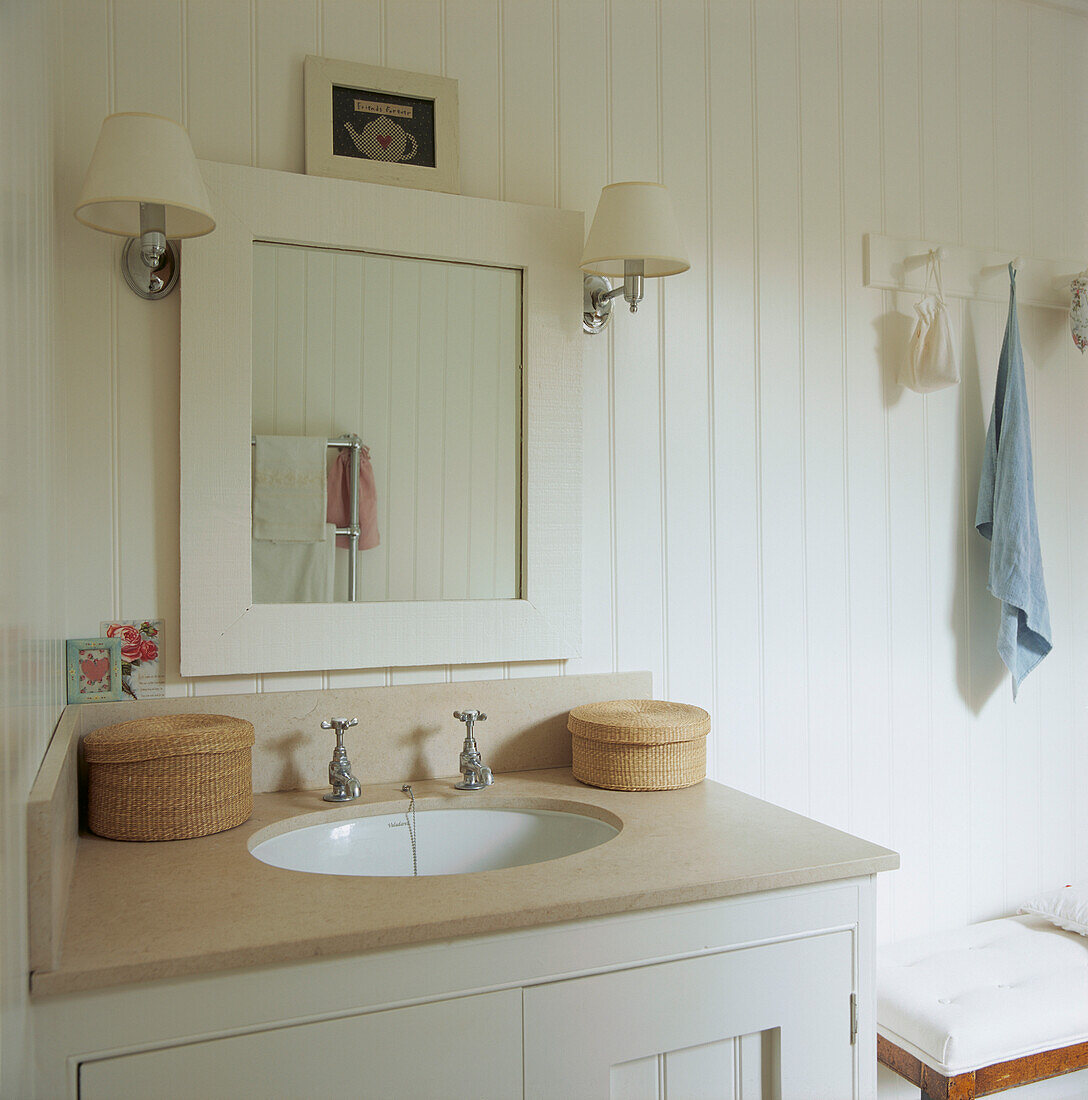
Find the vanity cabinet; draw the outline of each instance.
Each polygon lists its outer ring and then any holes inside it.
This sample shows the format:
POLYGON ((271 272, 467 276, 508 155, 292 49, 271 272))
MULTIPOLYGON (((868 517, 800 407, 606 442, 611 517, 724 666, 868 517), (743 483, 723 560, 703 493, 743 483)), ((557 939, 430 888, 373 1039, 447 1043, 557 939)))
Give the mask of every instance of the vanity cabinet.
POLYGON ((126 1098, 289 1098, 328 1093, 385 1100, 555 1098, 752 1098, 773 1095, 798 1100, 875 1096, 875 1041, 873 965, 873 876, 862 877, 359 954, 40 998, 35 1006, 39 1055, 38 1096, 107 1100, 126 1098))
POLYGON ((525 1100, 551 1100, 556 1097, 638 1097, 668 1100, 772 1095, 833 1100, 855 1096, 850 1020, 854 935, 840 931, 529 988, 524 992, 525 1100), (734 1092, 738 1072, 745 1064, 744 1038, 747 1043, 747 1082, 734 1092))
POLYGON ((402 1097, 414 1100, 445 1100, 450 1097, 505 1098, 520 1095, 522 1084, 521 996, 519 989, 496 992, 217 1039, 83 1063, 79 1071, 79 1100, 118 1100, 124 1096, 171 1100, 251 1097, 289 1100, 318 1094, 351 1097, 402 1097))

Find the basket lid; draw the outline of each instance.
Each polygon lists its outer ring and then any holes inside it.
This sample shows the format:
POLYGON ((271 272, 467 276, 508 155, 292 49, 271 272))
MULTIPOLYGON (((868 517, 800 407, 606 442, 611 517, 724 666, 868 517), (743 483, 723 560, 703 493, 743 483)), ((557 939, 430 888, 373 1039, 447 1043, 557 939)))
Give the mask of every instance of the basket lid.
POLYGON ((617 743, 635 743, 658 744, 688 741, 707 736, 710 729, 710 716, 705 710, 692 705, 658 700, 637 699, 608 701, 583 705, 571 709, 568 720, 568 731, 589 740, 617 743))
POLYGON ((254 725, 245 720, 219 714, 177 714, 143 718, 101 728, 86 735, 82 742, 84 758, 89 763, 119 763, 198 754, 233 752, 254 745, 254 725))

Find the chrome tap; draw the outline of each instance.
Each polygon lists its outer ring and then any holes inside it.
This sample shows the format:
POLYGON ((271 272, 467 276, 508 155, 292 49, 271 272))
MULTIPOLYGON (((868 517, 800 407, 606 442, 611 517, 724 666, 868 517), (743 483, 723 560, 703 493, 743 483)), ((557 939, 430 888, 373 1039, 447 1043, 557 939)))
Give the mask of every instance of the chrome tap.
POLYGON ((454 785, 457 790, 479 790, 493 784, 494 780, 491 769, 483 765, 473 734, 474 722, 486 720, 486 714, 476 710, 455 711, 453 716, 466 724, 466 736, 459 759, 460 770, 463 779, 454 785))
POLYGON ((351 774, 351 764, 344 746, 343 737, 346 730, 358 724, 358 719, 333 718, 321 722, 321 729, 336 729, 336 745, 328 770, 329 780, 332 790, 324 795, 323 800, 331 802, 346 802, 360 798, 361 790, 360 782, 351 774))

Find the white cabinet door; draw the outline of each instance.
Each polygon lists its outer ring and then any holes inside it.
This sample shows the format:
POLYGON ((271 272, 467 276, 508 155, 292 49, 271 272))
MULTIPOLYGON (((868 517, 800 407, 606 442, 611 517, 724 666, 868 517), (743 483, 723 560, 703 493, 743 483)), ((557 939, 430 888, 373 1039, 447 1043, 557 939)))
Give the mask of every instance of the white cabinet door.
POLYGON ((522 1095, 521 990, 510 990, 231 1037, 84 1063, 80 1067, 80 1100, 246 1100, 303 1100, 308 1097, 372 1098, 382 1100, 449 1100, 453 1098, 507 1100, 522 1095))
POLYGON ((850 1035, 854 948, 852 931, 842 931, 533 987, 524 991, 525 1100, 620 1100, 689 1100, 699 1096, 720 1098, 779 1096, 794 1100, 845 1100, 857 1094, 855 1057, 850 1035))

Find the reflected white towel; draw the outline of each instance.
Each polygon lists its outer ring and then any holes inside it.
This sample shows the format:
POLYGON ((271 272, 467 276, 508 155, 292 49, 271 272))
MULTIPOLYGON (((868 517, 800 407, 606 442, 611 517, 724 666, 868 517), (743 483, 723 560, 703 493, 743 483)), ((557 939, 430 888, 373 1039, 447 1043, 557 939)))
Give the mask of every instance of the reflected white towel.
POLYGON ((277 541, 252 539, 252 596, 254 603, 333 603, 335 568, 335 525, 324 525, 322 541, 317 542, 277 541))
POLYGON ((321 543, 324 539, 326 520, 326 463, 327 441, 325 437, 257 436, 255 444, 252 514, 252 538, 285 542, 321 543))

